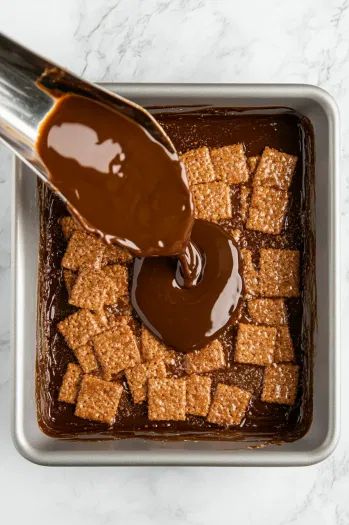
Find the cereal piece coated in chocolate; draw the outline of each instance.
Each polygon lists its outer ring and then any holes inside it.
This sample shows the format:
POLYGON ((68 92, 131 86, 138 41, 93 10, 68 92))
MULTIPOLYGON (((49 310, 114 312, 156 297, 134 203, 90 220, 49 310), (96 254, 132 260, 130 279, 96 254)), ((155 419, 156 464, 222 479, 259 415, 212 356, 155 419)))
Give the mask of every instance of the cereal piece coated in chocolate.
POLYGON ((254 299, 247 302, 249 314, 253 322, 258 324, 262 324, 270 326, 275 326, 282 325, 286 324, 287 320, 287 315, 285 303, 283 299, 275 299, 262 298, 258 299, 254 299))
POLYGON ((180 161, 184 164, 188 180, 190 186, 197 184, 212 182, 215 180, 215 175, 208 148, 206 146, 189 151, 180 156, 180 161))
POLYGON ((291 250, 261 249, 260 254, 260 284, 259 282, 260 295, 272 297, 299 297, 299 266, 300 262, 299 255, 299 251, 291 250))
POLYGON ((216 180, 221 180, 228 184, 239 184, 248 180, 249 176, 249 171, 247 165, 247 160, 245 154, 243 144, 234 144, 236 145, 226 146, 220 148, 214 149, 210 152, 216 180))
POLYGON ((75 416, 85 419, 107 423, 110 425, 114 424, 115 416, 117 411, 123 388, 119 383, 107 382, 101 379, 91 376, 85 375, 82 380, 80 389, 76 404, 75 416))
POLYGON ((149 380, 148 385, 148 416, 150 420, 166 421, 175 420, 186 420, 186 382, 184 379, 162 378, 154 378, 149 380))
POLYGON ((95 269, 100 268, 105 250, 105 245, 101 240, 96 238, 93 236, 80 231, 75 231, 70 238, 67 249, 63 257, 61 264, 63 267, 72 270, 77 271, 84 267, 95 269))
POLYGON ((272 327, 258 326, 240 323, 239 325, 235 353, 235 361, 241 363, 245 363, 263 366, 273 363, 274 359, 276 336, 276 328, 272 327))
POLYGON ((261 399, 266 402, 293 405, 295 402, 298 388, 299 374, 299 368, 297 365, 289 364, 275 364, 275 363, 270 366, 266 367, 265 372, 263 388, 261 399))
POLYGON ((287 190, 290 186, 297 162, 297 157, 283 153, 272 148, 266 147, 264 150, 258 166, 253 180, 253 184, 268 187, 273 187, 282 190, 287 190))
POLYGON ((160 361, 151 361, 149 362, 140 364, 130 369, 126 370, 125 374, 133 399, 134 403, 141 403, 147 399, 148 385, 148 380, 151 378, 166 378, 166 368, 164 362, 160 361))
POLYGON ((249 208, 249 214, 246 226, 249 229, 256 230, 271 234, 280 234, 284 224, 287 209, 288 197, 287 192, 266 187, 256 186, 253 190, 250 207, 249 208))
POLYGON ((57 325, 58 329, 64 337, 69 347, 73 350, 87 343, 91 337, 101 332, 106 329, 106 321, 102 317, 92 314, 89 310, 82 309, 66 318, 57 325))
POLYGON ((197 375, 192 375, 186 378, 186 413, 188 414, 200 416, 206 416, 208 412, 211 400, 211 385, 212 381, 210 377, 197 375))
POLYGON ((91 343, 87 343, 87 344, 76 348, 73 350, 76 357, 83 372, 87 374, 99 369, 98 368, 98 363, 94 352, 91 343))
POLYGON ((212 222, 216 222, 221 219, 231 218, 232 214, 231 199, 229 186, 222 182, 214 182, 210 183, 197 185, 192 187, 192 191, 195 208, 195 218, 204 219, 212 222))
POLYGON ((143 361, 162 360, 169 364, 174 362, 176 356, 176 352, 172 350, 167 349, 165 345, 161 343, 159 339, 154 336, 145 326, 142 326, 141 340, 142 354, 143 361))
POLYGON ((203 349, 199 350, 186 354, 185 358, 185 362, 186 370, 188 374, 199 374, 213 371, 222 368, 226 367, 225 357, 222 345, 217 339, 203 349))
POLYGON ((236 425, 240 425, 246 413, 251 397, 251 393, 234 386, 230 386, 220 383, 217 387, 214 398, 208 413, 207 421, 213 423, 224 426, 236 425))
POLYGON ((288 326, 280 326, 277 330, 276 345, 275 350, 274 361, 277 363, 286 362, 290 362, 294 361, 295 357, 294 347, 288 326))
POLYGON ((64 402, 74 404, 76 400, 79 390, 82 377, 83 376, 81 368, 77 365, 73 363, 69 363, 60 388, 58 400, 64 402))

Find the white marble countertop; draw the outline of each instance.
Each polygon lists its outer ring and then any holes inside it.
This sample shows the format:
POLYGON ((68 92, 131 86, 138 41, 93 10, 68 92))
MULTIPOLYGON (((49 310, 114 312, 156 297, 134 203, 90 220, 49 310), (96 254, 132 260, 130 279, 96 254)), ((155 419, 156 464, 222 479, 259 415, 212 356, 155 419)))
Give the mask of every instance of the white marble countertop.
MULTIPOLYGON (((263 0, 101 0, 93 2, 85 0, 0 0, 0 30, 77 73, 93 80, 152 82, 271 82, 313 83, 327 89, 336 99, 340 107, 342 131, 342 310, 347 311, 349 303, 349 230, 349 0, 263 0)), ((45 468, 30 464, 17 453, 11 441, 9 421, 10 417, 10 252, 11 154, 0 146, 0 480, 1 522, 14 524, 27 523, 58 525, 135 524, 191 524, 288 525, 345 525, 349 523, 349 420, 348 416, 349 387, 344 380, 342 396, 343 417, 340 443, 334 454, 321 464, 312 467, 280 469, 244 468, 45 468)), ((345 346, 349 343, 348 323, 343 315, 342 332, 342 369, 349 370, 349 355, 345 346)))

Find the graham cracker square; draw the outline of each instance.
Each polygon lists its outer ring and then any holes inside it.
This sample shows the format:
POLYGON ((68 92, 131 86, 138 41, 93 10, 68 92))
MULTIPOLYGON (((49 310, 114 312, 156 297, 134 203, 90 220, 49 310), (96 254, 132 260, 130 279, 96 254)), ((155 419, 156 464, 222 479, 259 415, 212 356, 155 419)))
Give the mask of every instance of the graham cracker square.
POLYGON ((259 273, 256 269, 252 259, 252 251, 244 248, 241 251, 243 262, 243 272, 245 288, 245 292, 247 296, 252 296, 259 295, 259 273))
POLYGON ((164 362, 160 361, 151 361, 149 362, 140 364, 130 369, 126 370, 125 374, 133 399, 134 403, 141 403, 147 399, 148 387, 148 380, 152 378, 166 378, 166 368, 164 362))
POLYGON ((115 422, 115 417, 123 390, 122 385, 114 382, 108 382, 98 378, 86 375, 85 375, 82 380, 79 394, 77 400, 75 411, 75 416, 85 419, 106 423, 111 425, 115 422))
POLYGON ((93 345, 98 359, 101 365, 106 378, 108 378, 126 369, 136 366, 141 360, 135 337, 129 325, 122 323, 92 338, 93 345))
POLYGON ((249 177, 249 171, 247 165, 247 161, 243 145, 241 144, 235 144, 235 145, 220 147, 222 148, 213 149, 210 153, 211 158, 215 174, 217 180, 221 180, 228 184, 239 184, 243 182, 247 182, 249 177))
POLYGON ((258 299, 254 299, 247 302, 249 314, 251 318, 252 322, 265 325, 272 326, 285 325, 287 322, 287 313, 285 303, 283 299, 275 299, 262 298, 258 299))
POLYGON ((235 361, 241 363, 245 363, 263 366, 273 363, 274 359, 276 336, 276 328, 272 327, 258 326, 240 323, 239 325, 235 351, 235 361))
POLYGON ((252 156, 247 158, 247 165, 251 176, 255 174, 257 168, 261 158, 260 154, 255 156, 252 156))
POLYGON ((276 345, 275 350, 274 361, 277 363, 286 362, 290 362, 294 361, 295 357, 294 347, 288 326, 280 326, 277 330, 276 345))
POLYGON ((289 364, 274 364, 265 368, 265 371, 263 389, 261 398, 264 402, 294 405, 296 398, 298 389, 299 377, 299 368, 297 365, 289 364))
POLYGON ((249 229, 256 230, 271 234, 280 234, 284 224, 287 209, 288 197, 287 192, 261 186, 256 186, 253 190, 250 207, 249 208, 249 214, 246 226, 249 229))
POLYGON ((110 245, 106 245, 102 263, 103 265, 112 264, 126 264, 132 262, 133 258, 131 254, 126 250, 118 246, 110 245))
POLYGON ((243 222, 244 224, 248 216, 248 213, 250 204, 251 190, 249 187, 242 185, 240 191, 240 214, 243 222))
POLYGON ((212 222, 216 222, 221 219, 230 218, 232 215, 231 199, 229 186, 222 182, 211 182, 213 183, 202 184, 194 186, 191 188, 193 196, 195 208, 195 218, 204 219, 212 222))
POLYGON ((78 274, 75 272, 71 270, 65 269, 63 269, 63 277, 68 294, 68 296, 70 296, 72 289, 76 281, 77 277, 78 274))
POLYGON ((186 354, 185 359, 185 364, 186 370, 188 374, 199 374, 213 371, 222 368, 226 367, 225 357, 222 345, 218 340, 214 340, 214 341, 204 348, 190 353, 186 354))
POLYGON ((216 390, 213 401, 209 410, 207 421, 213 423, 224 426, 236 425, 240 425, 243 420, 251 398, 251 393, 234 386, 231 386, 219 383, 216 390))
POLYGON ((288 190, 296 167, 297 160, 298 160, 296 156, 289 155, 268 147, 267 146, 264 150, 254 177, 253 184, 258 185, 272 187, 282 190, 288 190))
POLYGON ((206 146, 189 151, 180 156, 180 161, 184 164, 188 180, 190 186, 198 184, 211 182, 215 180, 215 176, 208 148, 206 146))
POLYGON ((75 348, 73 351, 76 357, 83 372, 87 374, 99 369, 98 368, 98 363, 91 343, 90 342, 85 345, 75 348))
POLYGON ((188 414, 200 416, 206 416, 208 412, 211 400, 211 385, 212 381, 210 377, 197 375, 192 375, 186 378, 186 413, 188 414))
POLYGON ((74 232, 74 231, 78 230, 82 231, 82 228, 74 218, 70 216, 65 216, 67 217, 63 217, 60 221, 61 228, 64 236, 67 241, 68 241, 74 232))
POLYGON ((167 349, 167 347, 144 326, 142 326, 141 339, 141 347, 142 357, 144 361, 157 361, 162 360, 166 363, 169 364, 173 363, 176 356, 176 352, 172 350, 167 349))
POLYGON ((124 266, 117 264, 109 265, 105 267, 101 270, 102 274, 106 276, 107 278, 105 285, 107 292, 105 300, 105 304, 110 305, 115 304, 121 295, 122 296, 128 294, 128 269, 124 266))
POLYGON ((69 363, 62 382, 59 392, 58 400, 64 402, 68 403, 75 404, 83 374, 81 369, 77 364, 69 363))
POLYGON ((109 281, 100 270, 94 270, 87 269, 80 271, 69 297, 69 303, 80 308, 85 308, 90 310, 101 311, 106 301, 109 281))
POLYGON ((69 347, 73 350, 84 345, 89 341, 91 337, 101 332, 106 329, 106 321, 101 317, 93 314, 88 310, 82 309, 69 316, 59 323, 58 323, 57 328, 64 337, 69 347))
POLYGON ((300 256, 299 251, 291 250, 260 249, 260 281, 259 286, 261 295, 272 297, 299 297, 299 274, 300 256))
POLYGON ((148 418, 151 420, 165 421, 176 420, 186 420, 186 381, 182 379, 164 378, 151 378, 148 383, 148 418))
POLYGON ((89 268, 96 269, 100 268, 105 250, 105 244, 99 239, 93 236, 80 231, 74 231, 69 241, 67 249, 63 257, 61 264, 63 267, 72 270, 77 271, 83 268, 89 268))

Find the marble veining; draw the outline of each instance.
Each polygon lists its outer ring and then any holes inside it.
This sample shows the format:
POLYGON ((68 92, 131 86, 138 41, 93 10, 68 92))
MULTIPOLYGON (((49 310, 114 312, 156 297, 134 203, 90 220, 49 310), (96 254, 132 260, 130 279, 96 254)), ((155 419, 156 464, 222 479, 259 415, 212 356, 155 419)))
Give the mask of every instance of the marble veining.
POLYGON ((238 469, 180 468, 42 468, 26 462, 15 450, 10 438, 10 302, 11 154, 0 145, 0 471, 1 522, 17 524, 27 522, 39 525, 97 524, 179 524, 202 525, 238 523, 244 525, 349 525, 349 420, 346 416, 349 399, 349 388, 344 375, 349 368, 349 335, 345 312, 349 309, 349 132, 349 0, 263 0, 215 0, 100 0, 96 2, 85 0, 30 0, 1 0, 0 30, 90 80, 153 82, 249 82, 312 83, 325 88, 336 98, 341 114, 342 137, 341 222, 342 250, 341 262, 343 323, 342 328, 343 411, 342 432, 339 446, 329 459, 314 467, 281 469, 243 468, 238 469))

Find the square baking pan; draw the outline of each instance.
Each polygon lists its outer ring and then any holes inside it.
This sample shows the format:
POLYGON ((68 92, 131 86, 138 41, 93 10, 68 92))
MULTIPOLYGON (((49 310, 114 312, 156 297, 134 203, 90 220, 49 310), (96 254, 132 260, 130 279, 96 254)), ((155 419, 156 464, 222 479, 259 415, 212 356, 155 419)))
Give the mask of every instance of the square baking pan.
POLYGON ((134 439, 96 441, 82 440, 78 441, 57 439, 46 436, 38 427, 36 413, 35 386, 37 287, 39 240, 39 228, 36 179, 19 160, 14 162, 12 271, 13 279, 13 412, 13 440, 19 452, 31 462, 46 465, 169 465, 226 466, 296 466, 313 464, 326 458, 335 448, 339 434, 339 275, 339 119, 336 104, 329 94, 317 87, 304 85, 140 84, 106 84, 102 86, 145 106, 178 105, 182 106, 207 105, 230 107, 251 107, 280 106, 292 108, 310 119, 314 127, 316 158, 316 269, 318 312, 315 342, 314 403, 313 423, 309 432, 297 441, 279 446, 270 445, 260 449, 246 449, 243 443, 210 441, 186 442, 165 442, 134 439))

